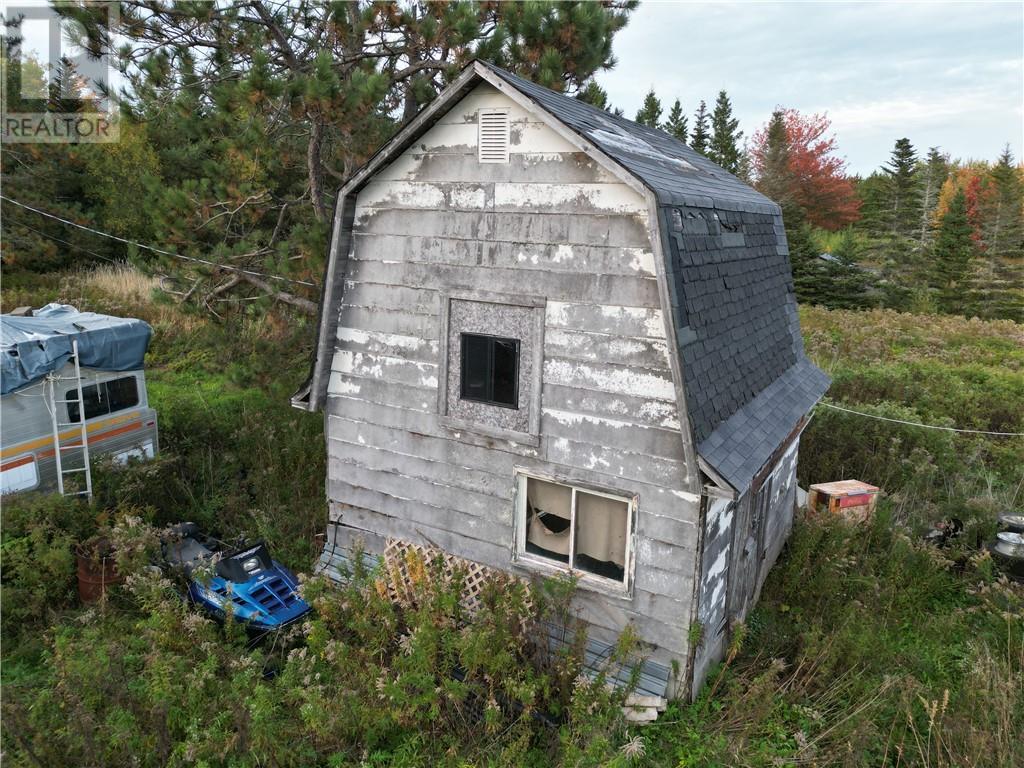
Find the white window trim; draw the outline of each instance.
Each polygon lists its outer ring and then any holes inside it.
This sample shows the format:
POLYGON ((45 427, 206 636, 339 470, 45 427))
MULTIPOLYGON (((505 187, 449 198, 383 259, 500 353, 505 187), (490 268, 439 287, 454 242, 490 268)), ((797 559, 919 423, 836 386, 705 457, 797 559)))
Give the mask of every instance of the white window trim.
POLYGON ((479 163, 496 164, 508 164, 510 160, 511 128, 511 121, 508 108, 480 108, 477 113, 477 119, 478 131, 477 135, 478 147, 478 159, 479 163), (500 115, 504 117, 503 129, 505 133, 504 138, 503 154, 499 157, 485 157, 483 143, 483 119, 484 115, 500 115))
MULTIPOLYGON (((639 501, 638 495, 596 488, 586 483, 550 476, 530 470, 515 468, 513 537, 512 558, 513 564, 525 569, 552 576, 573 576, 577 581, 577 587, 613 596, 631 599, 635 574, 636 524, 639 501), (571 488, 570 530, 575 531, 576 495, 578 491, 622 502, 627 504, 627 523, 624 580, 620 582, 535 555, 526 551, 526 528, 527 498, 526 485, 529 478, 571 488)), ((574 562, 575 536, 569 535, 570 563, 574 562)))

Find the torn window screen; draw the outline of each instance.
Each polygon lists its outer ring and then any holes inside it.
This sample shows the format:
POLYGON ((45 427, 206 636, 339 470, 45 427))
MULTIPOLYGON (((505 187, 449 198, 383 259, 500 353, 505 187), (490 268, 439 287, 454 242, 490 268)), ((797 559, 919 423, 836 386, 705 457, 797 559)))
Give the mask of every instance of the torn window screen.
POLYGON ((485 335, 462 333, 461 338, 461 398, 518 410, 519 340, 485 335))
POLYGON ((630 523, 630 501, 530 477, 525 477, 525 501, 522 523, 525 527, 525 553, 564 564, 569 568, 623 583, 626 577, 627 546, 630 523))

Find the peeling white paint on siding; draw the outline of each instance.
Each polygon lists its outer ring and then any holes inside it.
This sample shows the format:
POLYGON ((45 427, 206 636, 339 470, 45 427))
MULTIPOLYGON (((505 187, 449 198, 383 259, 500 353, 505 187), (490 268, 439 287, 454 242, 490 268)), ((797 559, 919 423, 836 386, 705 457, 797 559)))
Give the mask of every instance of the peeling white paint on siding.
POLYGON ((646 329, 649 336, 664 336, 663 314, 661 310, 652 310, 644 308, 618 307, 607 306, 603 308, 602 313, 606 318, 616 320, 625 315, 632 318, 647 315, 644 319, 646 329))
POLYGON ((654 276, 656 275, 656 266, 654 256, 650 250, 634 248, 623 248, 623 255, 631 258, 629 264, 630 268, 635 270, 639 273, 654 276))
POLYGON ((545 408, 541 412, 564 426, 571 427, 586 423, 608 428, 612 430, 627 429, 636 429, 643 430, 649 428, 644 426, 622 421, 568 411, 545 408))
POLYGON ((358 207, 402 207, 438 209, 445 205, 445 189, 439 185, 426 183, 397 181, 371 181, 358 194, 358 207))
POLYGON ((402 383, 410 383, 421 387, 436 388, 438 384, 437 365, 381 355, 373 355, 343 350, 337 350, 334 358, 333 371, 369 378, 384 378, 402 383))
POLYGON ((660 419, 662 426, 677 430, 681 430, 681 423, 678 417, 677 406, 656 402, 647 402, 641 406, 640 413, 642 417, 656 419, 660 419))
POLYGON ((676 496, 676 497, 692 503, 698 503, 701 499, 700 495, 678 490, 671 490, 672 495, 676 496))
POLYGON ((544 383, 571 386, 581 386, 610 392, 675 402, 675 390, 671 378, 629 368, 613 369, 606 367, 597 367, 561 360, 546 360, 544 364, 544 383))
POLYGON ((626 326, 639 328, 646 337, 665 339, 663 314, 660 309, 645 307, 632 307, 613 305, 595 305, 553 301, 548 301, 546 309, 546 325, 584 331, 600 331, 589 323, 590 316, 595 312, 604 320, 609 330, 626 335, 632 335, 627 331, 626 326))
POLYGON ((623 184, 565 184, 499 183, 494 184, 494 204, 496 209, 511 208, 517 209, 548 210, 570 206, 579 206, 585 209, 614 212, 636 212, 643 204, 638 194, 623 184))
POLYGON ((718 577, 725 569, 728 562, 729 552, 730 547, 725 547, 719 554, 709 568, 706 578, 711 579, 718 577))
POLYGON ((373 331, 368 331, 347 327, 339 327, 338 332, 339 341, 362 345, 369 345, 375 343, 383 347, 398 349, 411 352, 418 352, 426 349, 436 352, 437 343, 420 337, 373 331))
POLYGON ((487 191, 483 188, 478 187, 474 188, 470 187, 455 187, 451 189, 450 198, 450 205, 458 209, 467 209, 474 210, 487 208, 487 191))
POLYGON ((708 510, 706 526, 708 530, 713 530, 716 524, 719 524, 719 530, 723 530, 731 524, 733 505, 729 500, 721 499, 715 499, 711 504, 708 510), (724 513, 727 513, 720 523, 719 519, 724 513))
POLYGON ((553 263, 561 263, 572 260, 574 256, 573 247, 571 245, 563 244, 558 246, 552 259, 553 263))

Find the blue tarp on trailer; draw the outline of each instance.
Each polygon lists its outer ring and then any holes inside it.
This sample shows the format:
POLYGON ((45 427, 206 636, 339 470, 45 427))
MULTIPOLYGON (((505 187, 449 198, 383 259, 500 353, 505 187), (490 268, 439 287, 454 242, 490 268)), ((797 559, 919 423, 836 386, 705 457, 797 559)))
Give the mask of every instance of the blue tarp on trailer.
POLYGON ((32 316, 0 315, 0 345, 2 360, 0 375, 0 394, 7 394, 33 383, 66 364, 72 358, 72 342, 77 341, 81 366, 106 371, 124 371, 141 369, 152 332, 151 327, 143 321, 131 318, 121 318, 89 312, 80 312, 72 306, 51 303, 34 312, 32 316))

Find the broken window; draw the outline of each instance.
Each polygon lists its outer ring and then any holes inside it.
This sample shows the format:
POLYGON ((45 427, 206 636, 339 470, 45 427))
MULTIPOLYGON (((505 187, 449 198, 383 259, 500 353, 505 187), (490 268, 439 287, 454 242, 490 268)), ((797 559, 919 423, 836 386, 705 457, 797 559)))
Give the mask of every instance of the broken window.
POLYGON ((519 480, 519 553, 528 557, 538 558, 553 564, 561 564, 572 570, 608 579, 625 585, 627 581, 627 565, 629 557, 633 500, 605 493, 520 475, 519 480))
POLYGON ((463 333, 461 337, 461 398, 518 410, 519 340, 486 335, 463 333))

